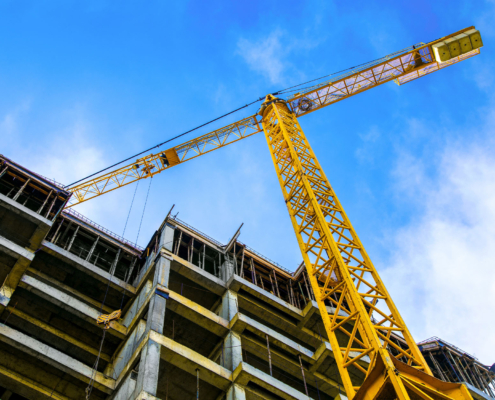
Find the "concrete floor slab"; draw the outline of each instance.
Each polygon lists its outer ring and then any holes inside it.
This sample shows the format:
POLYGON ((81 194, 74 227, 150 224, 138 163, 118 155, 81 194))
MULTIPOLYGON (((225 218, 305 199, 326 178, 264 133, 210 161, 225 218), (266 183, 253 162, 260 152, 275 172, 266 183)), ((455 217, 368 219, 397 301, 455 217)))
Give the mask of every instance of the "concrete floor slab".
POLYGON ((74 267, 107 284, 110 280, 110 286, 116 289, 120 290, 125 288, 126 292, 135 296, 136 291, 135 287, 111 275, 111 274, 73 254, 52 243, 45 240, 42 243, 44 251, 56 257, 74 267))
POLYGON ((92 368, 41 342, 3 324, 0 324, 0 340, 45 362, 85 382, 89 382, 92 376, 94 376, 95 387, 107 393, 111 393, 115 386, 115 381, 99 372, 93 373, 92 368))
POLYGON ((206 271, 202 269, 174 254, 162 248, 162 253, 173 260, 171 266, 174 271, 182 275, 214 293, 221 296, 227 288, 225 282, 206 271))
POLYGON ((224 391, 228 389, 232 382, 232 372, 207 358, 176 342, 175 341, 152 331, 150 333, 150 339, 161 345, 161 357, 166 361, 182 369, 191 374, 196 375, 196 369, 200 369, 200 379, 224 391))
POLYGON ((217 315, 211 311, 186 298, 175 292, 171 291, 169 293, 169 299, 167 302, 167 308, 173 311, 191 321, 198 324, 204 328, 220 337, 225 336, 229 330, 229 323, 223 318, 217 315))
POLYGON ((247 386, 251 382, 284 399, 293 400, 315 400, 298 391, 284 383, 278 380, 250 365, 244 362, 243 361, 236 369, 233 374, 233 378, 234 382, 242 386, 247 386))
MULTIPOLYGON (((60 307, 78 315, 80 317, 88 322, 96 325, 96 320, 100 315, 99 310, 98 310, 67 294, 28 275, 24 275, 21 280, 20 286, 29 291, 55 304, 60 307)), ((128 329, 117 321, 112 321, 108 330, 109 333, 122 339, 126 337, 128 329)))

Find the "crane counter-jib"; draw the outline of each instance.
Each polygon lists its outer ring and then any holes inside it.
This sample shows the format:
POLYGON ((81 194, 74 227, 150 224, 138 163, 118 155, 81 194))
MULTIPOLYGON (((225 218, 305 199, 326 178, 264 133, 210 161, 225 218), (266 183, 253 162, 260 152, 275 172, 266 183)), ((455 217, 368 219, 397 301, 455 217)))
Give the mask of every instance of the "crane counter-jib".
MULTIPOLYGON (((469 27, 437 40, 425 44, 421 43, 388 55, 379 59, 361 65, 334 76, 330 80, 306 87, 297 89, 298 93, 288 97, 287 102, 291 110, 299 117, 393 80, 399 84, 403 84, 478 54, 482 45, 481 38, 474 27, 469 27), (455 44, 461 42, 454 40, 461 36, 475 37, 479 41, 463 53, 456 54, 455 44), (454 42, 452 53, 440 59, 437 48, 443 49, 445 53, 454 42)), ((68 189, 73 195, 68 206, 71 207, 142 179, 148 178, 174 166, 256 134, 262 130, 259 115, 252 115, 238 121, 156 154, 151 154, 122 167, 90 179, 68 189)), ((282 95, 289 93, 294 90, 281 90, 282 95)))

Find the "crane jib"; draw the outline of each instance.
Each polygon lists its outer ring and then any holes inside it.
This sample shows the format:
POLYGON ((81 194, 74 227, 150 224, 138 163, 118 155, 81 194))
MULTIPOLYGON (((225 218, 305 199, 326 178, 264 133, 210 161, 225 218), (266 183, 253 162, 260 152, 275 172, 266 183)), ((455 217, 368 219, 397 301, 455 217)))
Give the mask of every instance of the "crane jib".
MULTIPOLYGON (((422 43, 404 49, 335 76, 331 79, 302 89, 287 99, 290 109, 299 117, 393 80, 401 85, 479 54, 482 41, 478 31, 470 27, 426 44, 422 43), (434 49, 445 48, 445 43, 451 46, 459 43, 459 54, 450 51, 446 60, 439 60, 434 49), (460 40, 466 43, 467 38, 474 41, 465 53, 461 53, 460 40)), ((251 136, 262 131, 261 123, 258 115, 253 115, 157 154, 151 154, 125 166, 88 180, 68 189, 73 194, 67 207, 71 207, 132 183, 155 175, 169 168, 251 136)))

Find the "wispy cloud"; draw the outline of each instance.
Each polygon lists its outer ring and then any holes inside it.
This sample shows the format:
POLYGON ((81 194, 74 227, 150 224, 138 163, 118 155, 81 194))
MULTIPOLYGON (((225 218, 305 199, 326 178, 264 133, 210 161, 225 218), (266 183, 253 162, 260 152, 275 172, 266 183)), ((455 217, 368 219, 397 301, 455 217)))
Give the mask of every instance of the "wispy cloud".
POLYGON ((272 84, 287 84, 290 82, 298 82, 306 77, 303 71, 296 67, 293 62, 288 61, 297 59, 297 53, 301 52, 305 54, 305 62, 312 60, 306 53, 326 40, 325 35, 315 36, 311 30, 307 30, 301 33, 301 36, 294 37, 280 29, 274 29, 271 33, 258 39, 252 39, 240 38, 237 43, 237 54, 241 56, 251 69, 265 77, 272 84))
POLYGON ((239 39, 237 44, 238 52, 253 70, 260 73, 267 78, 273 84, 281 84, 285 81, 284 73, 287 68, 287 63, 283 61, 284 57, 287 53, 288 49, 282 45, 282 39, 283 33, 279 30, 275 30, 265 37, 257 41, 253 41, 243 38, 239 39))

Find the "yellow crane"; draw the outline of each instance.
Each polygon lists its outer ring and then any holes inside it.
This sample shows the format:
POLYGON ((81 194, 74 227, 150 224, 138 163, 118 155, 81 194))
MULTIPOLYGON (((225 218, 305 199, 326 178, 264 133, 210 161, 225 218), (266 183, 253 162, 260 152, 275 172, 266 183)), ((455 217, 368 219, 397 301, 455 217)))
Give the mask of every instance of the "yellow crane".
POLYGON ((348 71, 329 80, 303 89, 284 100, 273 95, 267 95, 258 113, 164 151, 143 157, 123 167, 79 183, 69 188, 73 195, 68 208, 139 180, 151 177, 167 169, 263 131, 265 136, 298 242, 348 399, 426 399, 431 400, 472 399, 465 385, 444 382, 434 377, 364 248, 317 159, 298 121, 299 117, 393 80, 401 85, 479 54, 483 44, 480 34, 474 27, 469 27, 437 40, 413 46, 348 71), (401 347, 391 340, 391 334, 401 337, 407 346, 401 347))

